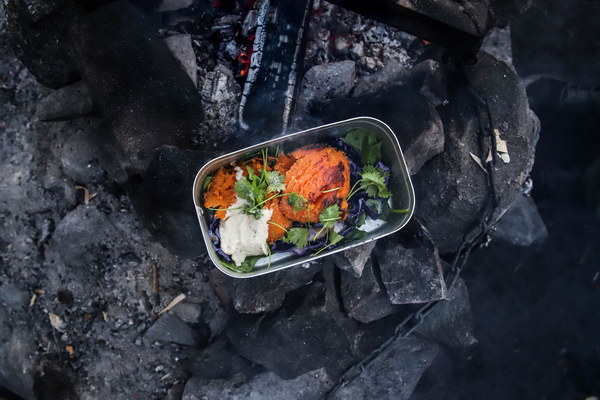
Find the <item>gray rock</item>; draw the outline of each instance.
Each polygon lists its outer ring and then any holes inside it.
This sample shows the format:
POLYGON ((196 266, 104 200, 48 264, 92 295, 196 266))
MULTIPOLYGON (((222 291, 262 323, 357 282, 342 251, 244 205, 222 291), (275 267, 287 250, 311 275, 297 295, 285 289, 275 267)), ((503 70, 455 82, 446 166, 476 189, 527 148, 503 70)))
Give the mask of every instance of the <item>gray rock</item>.
POLYGON ((0 304, 6 307, 11 309, 20 308, 26 306, 29 300, 29 297, 27 293, 11 283, 6 283, 0 282, 0 304))
POLYGON ((365 265, 369 259, 377 241, 373 241, 363 245, 355 247, 333 255, 333 259, 336 266, 341 269, 350 272, 354 277, 358 278, 362 275, 365 265))
POLYGON ((444 97, 443 91, 436 87, 439 73, 438 69, 433 63, 421 63, 408 73, 406 80, 410 84, 395 86, 389 85, 384 89, 372 93, 368 93, 348 99, 338 99, 328 103, 314 101, 310 109, 311 113, 327 122, 332 122, 342 119, 368 115, 386 122, 395 133, 401 146, 410 174, 415 175, 426 162, 444 150, 444 129, 439 114, 431 98, 439 102, 438 96, 444 97))
POLYGON ((473 320, 470 303, 468 290, 463 280, 459 277, 454 286, 449 290, 447 298, 434 306, 433 310, 427 315, 416 331, 417 333, 434 342, 447 346, 458 348, 464 348, 475 344, 477 340, 474 335, 473 320))
POLYGON ((317 281, 292 295, 289 305, 264 316, 249 316, 233 319, 227 331, 227 335, 231 343, 242 356, 265 367, 285 379, 291 379, 312 370, 324 367, 331 376, 339 374, 354 361, 355 337, 357 333, 357 323, 350 319, 340 310, 333 282, 333 268, 330 264, 324 271, 326 277, 325 283, 317 281))
POLYGON ((145 332, 144 337, 148 340, 158 340, 188 346, 195 346, 199 344, 200 340, 198 333, 182 321, 175 314, 165 313, 145 332))
POLYGON ((194 0, 162 0, 158 7, 158 11, 160 12, 173 11, 188 8, 194 4, 194 0))
POLYGON ((231 380, 208 380, 197 377, 193 377, 187 381, 183 395, 182 400, 229 399, 263 400, 282 399, 318 400, 323 398, 328 389, 332 386, 332 382, 327 373, 322 368, 304 374, 294 379, 286 380, 280 378, 272 372, 268 372, 257 375, 251 380, 238 385, 232 385, 231 380))
POLYGON ((240 374, 248 378, 254 374, 256 369, 251 366, 250 362, 239 355, 233 348, 226 338, 220 337, 193 357, 186 369, 190 371, 191 375, 195 377, 207 379, 229 379, 240 374))
MULTIPOLYGON (((403 83, 408 75, 410 70, 408 69, 401 63, 396 60, 390 60, 382 69, 371 74, 363 76, 357 84, 352 94, 354 97, 384 89, 392 85, 397 85, 403 83)), ((362 50, 362 45, 359 46, 362 50)))
MULTIPOLYGON (((479 121, 475 109, 475 100, 466 89, 456 89, 448 99, 448 104, 438 109, 444 125, 445 138, 444 151, 425 164, 413 178, 416 195, 420 202, 415 214, 429 230, 440 252, 452 252, 456 250, 464 234, 481 220, 484 208, 488 202, 488 177, 472 158, 470 152, 485 160, 489 148, 480 149, 479 121)), ((533 166, 534 148, 539 130, 538 120, 529 108, 525 90, 514 70, 508 65, 480 52, 478 63, 466 67, 465 73, 469 76, 473 90, 486 98, 489 104, 495 127, 500 133, 500 137, 507 142, 511 162, 507 163, 498 160, 495 169, 495 188, 499 201, 492 223, 512 204, 533 166)), ((447 70, 448 80, 456 73, 451 70, 447 70)))
POLYGON ((361 277, 357 279, 348 272, 342 272, 341 277, 341 294, 344 306, 346 311, 351 318, 363 323, 369 323, 394 313, 394 309, 386 292, 380 285, 373 270, 372 262, 368 260, 365 266, 365 270, 361 277))
POLYGON ((192 324, 199 323, 201 319, 202 313, 202 309, 201 305, 194 303, 186 302, 182 302, 173 307, 173 312, 184 322, 192 324))
POLYGON ((343 61, 323 64, 315 66, 309 69, 304 76, 301 83, 297 103, 297 108, 299 112, 304 112, 307 108, 311 101, 315 99, 324 100, 347 96, 354 85, 355 73, 355 65, 354 61, 347 60, 343 61))
POLYGON ((182 67, 194 84, 194 86, 197 86, 197 70, 196 57, 192 45, 191 34, 181 34, 179 35, 175 35, 165 38, 165 43, 173 55, 180 63, 182 67))
POLYGON ((333 400, 360 400, 367 399, 390 400, 408 400, 422 375, 431 364, 439 352, 439 345, 417 336, 412 335, 406 338, 398 339, 387 348, 369 365, 364 369, 360 375, 346 386, 332 394, 329 398, 333 400))
POLYGON ((91 91, 95 102, 104 116, 109 120, 117 142, 124 150, 130 160, 129 173, 136 174, 145 171, 152 159, 156 149, 163 145, 191 146, 193 133, 204 117, 199 94, 192 82, 172 55, 164 42, 156 37, 154 26, 147 16, 133 5, 125 1, 116 1, 100 7, 92 13, 79 18, 70 25, 69 36, 83 76, 91 91), (123 68, 123 60, 127 60, 128 68, 123 68))
POLYGON ((222 142, 233 137, 237 129, 237 123, 239 111, 239 97, 241 94, 241 89, 230 69, 222 64, 218 64, 214 70, 206 74, 201 90, 202 104, 206 114, 206 120, 202 125, 202 136, 196 137, 199 143, 217 147, 218 142, 222 142))
POLYGON ((41 99, 38 103, 36 113, 36 117, 42 121, 53 121, 67 119, 77 116, 88 114, 93 111, 94 106, 90 90, 84 82, 80 81, 64 87, 41 99))
POLYGON ((56 89, 76 81, 80 78, 76 64, 71 54, 67 37, 64 27, 68 25, 72 17, 72 12, 66 4, 70 3, 64 0, 39 1, 35 0, 13 0, 6 3, 6 13, 8 34, 15 53, 19 59, 43 85, 56 89))
POLYGON ((56 258, 62 260, 69 265, 78 266, 84 266, 95 262, 99 256, 100 248, 102 244, 107 244, 106 240, 111 237, 118 241, 120 236, 105 214, 92 205, 80 205, 64 217, 58 224, 53 235, 48 249, 49 253, 54 253, 56 258))
POLYGON ((548 236, 548 231, 535 203, 534 199, 531 196, 519 195, 498 222, 495 229, 492 233, 492 238, 497 239, 520 246, 529 246, 533 244, 543 242, 548 236))
POLYGON ((512 64, 512 47, 510 26, 503 28, 495 28, 490 30, 484 39, 481 50, 493 56, 497 59, 506 63, 512 64))
POLYGON ((381 277, 390 299, 393 304, 425 303, 431 301, 446 298, 446 286, 444 280, 441 262, 437 249, 431 240, 426 229, 419 222, 412 222, 402 231, 379 241, 381 244, 377 246, 377 258, 381 273, 381 277))
POLYGON ((4 387, 23 398, 28 399, 34 399, 34 381, 35 365, 32 360, 28 349, 34 344, 29 332, 14 332, 8 328, 9 324, 8 315, 5 310, 4 307, 0 306, 0 327, 0 347, 0 387, 4 387))
POLYGON ((230 293, 234 307, 238 312, 252 314, 273 311, 280 307, 287 293, 310 282, 315 274, 323 268, 321 263, 310 264, 309 268, 297 267, 291 268, 286 270, 252 278, 253 279, 244 279, 228 278, 230 293))
POLYGON ((63 171, 66 175, 78 184, 98 183, 106 180, 106 172, 102 167, 99 162, 102 157, 100 139, 96 130, 89 129, 87 130, 78 130, 62 144, 60 160, 63 171))

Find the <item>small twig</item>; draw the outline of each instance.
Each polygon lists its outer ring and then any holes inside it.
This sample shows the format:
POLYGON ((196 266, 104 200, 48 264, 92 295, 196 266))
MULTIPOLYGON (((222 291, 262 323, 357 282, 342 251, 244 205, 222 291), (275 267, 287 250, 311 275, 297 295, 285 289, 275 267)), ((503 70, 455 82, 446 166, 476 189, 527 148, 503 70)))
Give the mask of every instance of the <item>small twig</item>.
POLYGON ((160 302, 159 285, 158 264, 155 262, 152 263, 151 277, 151 281, 152 289, 151 287, 152 298, 153 303, 154 301, 154 306, 158 306, 160 302))
POLYGON ((158 313, 159 316, 175 307, 175 306, 186 298, 186 295, 184 294, 180 294, 174 298, 167 306, 158 313))

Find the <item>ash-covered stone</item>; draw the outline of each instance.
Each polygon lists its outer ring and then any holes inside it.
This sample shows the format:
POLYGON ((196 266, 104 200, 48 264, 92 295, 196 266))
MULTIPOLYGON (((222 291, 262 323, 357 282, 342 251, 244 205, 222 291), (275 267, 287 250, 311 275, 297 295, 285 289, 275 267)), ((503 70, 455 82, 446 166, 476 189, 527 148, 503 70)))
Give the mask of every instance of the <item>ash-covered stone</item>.
POLYGON ((145 332, 144 337, 148 340, 152 341, 156 340, 188 346, 196 346, 200 344, 202 339, 197 331, 194 330, 175 315, 170 313, 165 313, 157 319, 157 321, 145 332))
POLYGON ((95 206, 89 205, 81 205, 64 217, 58 224, 52 238, 48 251, 55 254, 56 258, 64 260, 68 264, 78 266, 84 266, 92 264, 99 258, 104 250, 102 246, 107 244, 106 238, 114 238, 114 243, 119 242, 121 236, 118 231, 111 223, 106 214, 98 210, 95 206))
POLYGON ((196 57, 192 45, 191 34, 178 34, 180 35, 175 35, 165 38, 165 43, 173 55, 179 62, 186 73, 192 81, 195 88, 197 85, 197 70, 196 57))
POLYGON ((181 302, 174 307, 173 311, 177 317, 186 323, 192 324, 196 324, 201 321, 202 313, 202 308, 200 304, 188 302, 181 302))
POLYGON ((349 272, 356 278, 360 278, 364 268, 371 255, 372 251, 376 245, 376 241, 371 241, 371 242, 355 247, 349 249, 339 253, 334 254, 332 258, 336 267, 349 272))
POLYGON ((426 229, 418 222, 413 221, 400 232, 378 241, 376 249, 377 260, 381 273, 381 277, 390 299, 393 304, 423 303, 446 298, 447 294, 438 250, 432 241, 426 229))
POLYGON ((435 107, 429 102, 425 96, 414 90, 403 86, 398 86, 381 91, 323 105, 316 105, 312 113, 324 118, 329 122, 335 120, 367 115, 377 118, 388 124, 395 133, 400 143, 410 174, 414 176, 429 159, 441 152, 444 146, 444 140, 443 127, 435 107))
POLYGON ((62 145, 60 160, 63 172, 75 182, 79 184, 98 183, 106 181, 106 172, 99 163, 99 160, 102 156, 100 143, 97 131, 87 130, 80 130, 67 139, 62 145))
POLYGON ((341 277, 341 293, 344 306, 346 311, 351 318, 363 323, 369 323, 390 315, 395 311, 384 288, 382 288, 376 276, 372 262, 368 259, 361 277, 357 278, 348 272, 342 272, 341 277))
POLYGON ((202 105, 206 114, 206 121, 202 124, 201 135, 196 137, 196 141, 201 144, 215 147, 220 143, 233 138, 237 130, 237 123, 239 111, 239 99, 241 95, 241 88, 234 78, 233 73, 229 68, 219 63, 214 70, 206 74, 201 92, 202 105))
POLYGON ((56 89, 76 81, 80 78, 76 64, 70 50, 66 32, 67 27, 72 17, 72 13, 66 0, 39 1, 35 0, 13 0, 6 3, 6 14, 9 37, 16 55, 19 59, 43 85, 56 89))
POLYGON ((207 347, 191 358, 187 367, 193 377, 208 379, 229 379, 237 375, 242 375, 247 379, 249 379, 258 372, 262 372, 260 367, 251 365, 249 361, 240 356, 234 349, 226 338, 219 337, 207 347))
MULTIPOLYGON (((489 201, 487 175, 472 158, 472 153, 485 161, 491 143, 480 150, 479 122, 475 100, 463 85, 448 93, 448 104, 438 109, 444 127, 445 137, 444 152, 431 160, 415 175, 413 181, 419 204, 416 214, 428 229, 441 252, 451 252, 456 250, 465 232, 469 231, 483 216, 483 209, 489 201)), ((480 53, 478 62, 472 65, 465 66, 465 71, 471 82, 472 89, 488 100, 495 129, 506 142, 510 159, 509 164, 498 160, 494 168, 495 188, 499 202, 492 224, 513 202, 532 167, 539 128, 538 120, 528 106, 525 90, 514 70, 508 65, 484 53, 480 53)), ((450 68, 446 68, 447 82, 461 83, 460 77, 450 68)))
POLYGON ((321 64, 313 67, 308 70, 302 79, 297 102, 297 108, 299 112, 305 112, 310 102, 315 99, 321 101, 325 101, 330 99, 348 96, 354 84, 355 74, 355 62, 349 60, 337 62, 321 64))
POLYGON ((37 105, 36 116, 40 121, 56 121, 75 117, 91 113, 94 108, 93 102, 89 88, 83 81, 79 81, 70 85, 63 87, 40 100, 37 105))
POLYGON ((463 280, 459 277, 454 286, 449 290, 447 298, 435 305, 433 309, 424 319, 417 329, 416 332, 428 339, 439 344, 451 347, 462 348, 470 346, 477 342, 474 334, 473 321, 473 316, 471 310, 468 289, 463 280))
POLYGON ((535 203, 534 199, 531 196, 519 195, 498 222, 495 229, 492 233, 492 238, 502 240, 520 246, 527 246, 544 241, 548 236, 548 231, 535 203))
POLYGON ((197 377, 193 377, 187 381, 183 395, 182 400, 227 399, 267 400, 276 399, 290 399, 321 400, 327 391, 333 384, 332 380, 324 369, 319 369, 307 372, 297 378, 288 380, 282 379, 272 372, 267 372, 257 375, 250 381, 244 383, 241 379, 231 380, 209 380, 197 377))
POLYGON ((388 347, 368 366, 362 372, 357 378, 333 394, 330 398, 334 400, 360 400, 369 398, 385 400, 408 400, 411 395, 421 376, 433 361, 439 352, 440 346, 426 339, 415 336, 404 338, 398 339, 388 347))
POLYGON ((279 308, 282 304, 287 293, 312 281, 313 276, 323 268, 322 263, 315 263, 306 268, 298 266, 289 269, 260 276, 249 279, 244 279, 228 278, 230 290, 230 295, 235 309, 241 313, 252 314, 273 311, 279 308))
POLYGON ((184 146, 190 146, 193 132, 203 118, 200 97, 192 82, 171 54, 165 43, 156 36, 152 23, 140 10, 126 1, 117 1, 101 7, 91 14, 76 20, 70 27, 70 39, 78 59, 82 74, 103 114, 110 122, 117 141, 127 154, 131 164, 130 173, 140 173, 147 168, 157 148, 164 144, 184 146), (128 68, 121 67, 127 62, 128 68))

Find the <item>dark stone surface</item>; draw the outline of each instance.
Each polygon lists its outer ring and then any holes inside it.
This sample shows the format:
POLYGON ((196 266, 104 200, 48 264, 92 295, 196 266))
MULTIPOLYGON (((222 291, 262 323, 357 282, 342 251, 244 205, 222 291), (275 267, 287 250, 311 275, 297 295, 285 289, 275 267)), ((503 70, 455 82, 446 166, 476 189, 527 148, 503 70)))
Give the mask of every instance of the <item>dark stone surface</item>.
POLYGON ((199 334, 175 315, 169 313, 165 313, 157 319, 155 323, 145 332, 144 336, 146 340, 158 340, 182 345, 189 346, 197 346, 200 342, 201 339, 199 334))
POLYGON ((322 263, 315 263, 306 268, 298 266, 282 271, 272 273, 248 279, 227 278, 230 294, 234 308, 241 313, 253 314, 277 310, 282 304, 287 293, 308 283, 312 280, 313 276, 323 268, 322 263))
POLYGON ((351 318, 363 323, 368 323, 380 319, 393 313, 394 309, 384 288, 382 288, 374 272, 372 262, 368 259, 362 276, 358 279, 348 272, 341 272, 341 294, 344 306, 346 311, 351 318))
POLYGON ((10 0, 6 6, 6 12, 9 37, 16 55, 19 59, 43 85, 56 89, 76 81, 79 77, 76 65, 71 54, 66 31, 73 12, 67 6, 68 0, 39 1, 33 0, 10 0))
POLYGON ((426 96, 421 93, 426 78, 431 70, 426 64, 421 67, 415 66, 415 73, 407 73, 406 80, 411 82, 411 85, 400 85, 386 88, 373 93, 367 93, 348 99, 337 99, 330 103, 315 103, 311 108, 311 113, 327 122, 332 122, 348 118, 366 115, 377 118, 388 124, 398 138, 410 173, 416 174, 424 163, 444 150, 444 131, 439 115, 434 106, 426 96))
POLYGON ((38 103, 36 113, 36 117, 43 121, 54 121, 66 119, 87 114, 92 112, 94 108, 93 102, 90 91, 84 82, 80 81, 64 87, 41 99, 38 103))
MULTIPOLYGON (((422 220, 442 253, 455 251, 462 239, 463 234, 471 229, 483 217, 483 210, 488 200, 487 176, 471 157, 470 152, 485 160, 490 144, 480 150, 478 134, 479 125, 474 100, 465 88, 451 66, 447 64, 448 104, 438 109, 444 125, 445 139, 444 152, 428 162, 413 178, 418 205, 415 215, 422 220)), ((538 138, 539 122, 528 106, 525 90, 518 77, 509 66, 481 52, 477 64, 466 66, 465 71, 471 82, 473 89, 488 101, 495 127, 500 133, 500 137, 506 141, 511 163, 497 162, 495 168, 495 190, 500 200, 492 224, 512 203, 533 166, 534 148, 538 138)))
POLYGON ((382 280, 390 299, 393 304, 399 304, 422 303, 442 299, 447 296, 440 257, 437 248, 432 241, 428 232, 420 223, 413 220, 400 232, 380 240, 376 249, 376 254, 382 280))
POLYGON ((521 195, 516 198, 514 202, 498 222, 495 229, 492 233, 492 238, 502 240, 516 245, 527 246, 544 241, 548 236, 548 232, 545 224, 540 215, 534 200, 530 196, 521 195))
POLYGON ((490 0, 490 13, 496 25, 505 26, 512 19, 527 11, 528 9, 534 2, 533 0, 490 0))
POLYGON ((336 266, 342 270, 350 272, 355 278, 359 278, 362 274, 366 264, 369 259, 377 241, 373 241, 363 245, 355 247, 333 255, 332 258, 336 266))
POLYGON ((436 357, 439 351, 438 345, 423 338, 412 335, 406 338, 398 339, 387 348, 353 381, 329 397, 333 400, 355 400, 370 399, 393 400, 408 400, 422 375, 436 357))
POLYGON ((534 75, 549 75, 581 86, 590 87, 597 86, 600 82, 598 71, 600 67, 600 21, 597 17, 600 12, 600 3, 593 1, 574 1, 547 0, 534 2, 530 9, 522 15, 513 19, 511 25, 514 62, 516 69, 521 76, 534 75))
POLYGON ((65 216, 57 225, 48 247, 48 252, 56 254, 56 258, 64 260, 67 264, 75 266, 88 266, 92 264, 102 257, 103 248, 108 244, 112 244, 110 240, 105 240, 108 238, 114 239, 115 243, 119 241, 120 234, 111 223, 106 214, 100 211, 94 205, 81 205, 65 216))
POLYGON ((252 366, 249 361, 240 356, 233 348, 226 338, 220 337, 189 360, 186 369, 190 371, 191 375, 195 377, 207 379, 229 379, 241 373, 248 380, 262 368, 256 366, 252 366))
POLYGON ((355 73, 355 62, 350 60, 322 64, 310 68, 303 77, 300 85, 297 106, 298 111, 305 112, 310 102, 316 99, 320 101, 336 98, 347 97, 354 85, 355 73))
POLYGON ((246 358, 265 367, 285 379, 291 379, 312 370, 324 367, 331 376, 341 373, 353 360, 353 345, 357 331, 357 323, 348 318, 340 311, 333 283, 333 268, 330 264, 324 271, 330 278, 324 282, 317 281, 289 295, 287 303, 276 312, 260 317, 235 318, 227 331, 228 338, 239 353, 246 358))
POLYGON ((454 285, 448 292, 447 298, 438 303, 427 316, 416 331, 419 334, 432 341, 449 347, 464 348, 475 344, 477 340, 474 335, 473 320, 468 290, 463 280, 459 278, 454 285))
POLYGON ((294 379, 286 380, 280 378, 272 372, 268 372, 257 375, 251 381, 245 381, 241 379, 225 380, 208 380, 197 377, 193 377, 187 381, 183 395, 182 400, 227 399, 237 399, 258 400, 285 399, 320 400, 332 385, 331 379, 323 369, 318 369, 304 374, 294 379))
POLYGON ((69 34, 84 80, 91 89, 94 100, 111 124, 118 143, 123 147, 130 160, 130 173, 140 173, 148 167, 156 149, 163 145, 177 145, 183 147, 191 145, 191 138, 194 130, 203 119, 200 97, 191 81, 172 55, 164 42, 156 37, 155 28, 147 17, 133 5, 124 1, 118 1, 101 7, 89 15, 80 17, 72 24, 69 34))
POLYGON ((155 154, 143 178, 144 197, 158 207, 179 210, 183 208, 194 213, 194 206, 191 200, 193 182, 196 174, 203 165, 211 159, 216 157, 216 152, 201 150, 188 150, 179 148, 175 146, 161 146, 155 154))

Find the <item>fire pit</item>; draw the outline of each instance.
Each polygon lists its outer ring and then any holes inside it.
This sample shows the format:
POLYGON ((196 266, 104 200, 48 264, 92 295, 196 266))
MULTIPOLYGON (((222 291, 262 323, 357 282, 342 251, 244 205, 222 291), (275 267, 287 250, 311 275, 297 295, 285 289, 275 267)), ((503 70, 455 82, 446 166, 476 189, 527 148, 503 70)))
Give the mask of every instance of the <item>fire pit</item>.
POLYGON ((5 46, 9 37, 16 55, 28 70, 8 54, 2 57, 7 80, 20 83, 14 94, 22 108, 6 108, 3 128, 13 141, 1 187, 11 201, 1 212, 4 275, 1 279, 0 320, 4 322, 0 336, 0 387, 15 398, 144 398, 193 399, 241 396, 253 398, 407 399, 442 347, 464 348, 475 343, 468 291, 459 275, 472 251, 486 243, 489 232, 521 194, 531 169, 539 126, 528 105, 525 91, 502 46, 491 47, 501 58, 478 50, 488 31, 522 9, 477 2, 427 2, 429 7, 417 7, 411 2, 377 1, 371 11, 352 1, 250 1, 163 0, 159 1, 10 1, 6 5, 0 33, 5 46), (202 240, 189 194, 199 167, 217 156, 303 129, 365 115, 382 120, 395 132, 406 159, 392 171, 414 182, 417 204, 412 221, 400 232, 338 251, 302 266, 244 280, 233 279, 214 269, 202 240))

